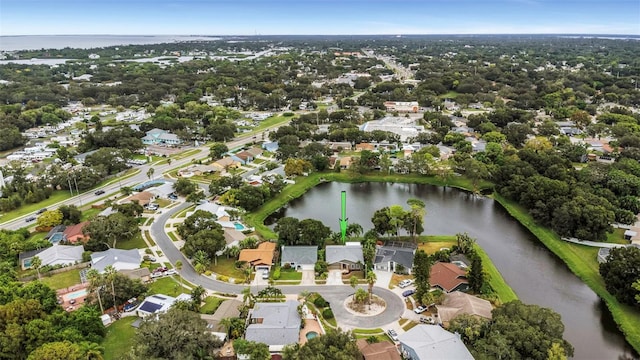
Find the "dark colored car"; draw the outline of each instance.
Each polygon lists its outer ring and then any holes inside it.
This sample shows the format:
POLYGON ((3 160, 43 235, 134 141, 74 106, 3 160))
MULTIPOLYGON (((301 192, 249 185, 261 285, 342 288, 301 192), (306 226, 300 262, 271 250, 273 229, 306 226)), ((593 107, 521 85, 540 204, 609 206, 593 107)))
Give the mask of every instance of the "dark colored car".
POLYGON ((99 190, 94 193, 96 195, 101 195, 105 193, 105 191, 103 190, 99 190))
POLYGON ((40 215, 41 214, 47 211, 47 208, 43 208, 39 210, 38 210, 36 214, 40 215))
POLYGON ((36 220, 36 217, 32 216, 31 217, 27 217, 25 220, 25 222, 31 222, 36 220))
POLYGON ((405 297, 408 297, 414 294, 416 290, 410 289, 405 291, 401 294, 405 297))

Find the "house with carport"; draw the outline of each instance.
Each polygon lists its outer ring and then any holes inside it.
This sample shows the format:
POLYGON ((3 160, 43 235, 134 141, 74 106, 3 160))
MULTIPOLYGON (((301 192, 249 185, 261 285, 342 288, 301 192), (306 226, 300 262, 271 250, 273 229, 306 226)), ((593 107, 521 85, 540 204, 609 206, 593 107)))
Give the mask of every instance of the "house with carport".
POLYGON ((318 250, 317 246, 287 246, 283 245, 281 252, 281 266, 284 267, 287 263, 292 268, 298 270, 314 270, 318 255, 318 250))
POLYGON ((348 272, 354 270, 361 270, 364 265, 364 261, 361 242, 347 242, 343 245, 328 245, 325 249, 325 257, 329 270, 341 270, 344 272, 348 272))

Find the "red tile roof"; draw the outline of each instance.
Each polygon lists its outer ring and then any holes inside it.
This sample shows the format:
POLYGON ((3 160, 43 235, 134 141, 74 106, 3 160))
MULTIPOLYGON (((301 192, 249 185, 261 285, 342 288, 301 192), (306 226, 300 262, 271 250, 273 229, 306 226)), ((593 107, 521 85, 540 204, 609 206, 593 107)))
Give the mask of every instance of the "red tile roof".
POLYGON ((448 293, 453 290, 461 284, 468 284, 466 277, 466 271, 451 263, 438 262, 432 266, 430 274, 430 282, 431 286, 438 286, 448 293))
POLYGON ((85 221, 75 225, 67 226, 63 233, 64 233, 65 237, 69 242, 74 243, 80 240, 89 240, 89 235, 84 235, 82 231, 83 227, 89 224, 89 221, 85 221))

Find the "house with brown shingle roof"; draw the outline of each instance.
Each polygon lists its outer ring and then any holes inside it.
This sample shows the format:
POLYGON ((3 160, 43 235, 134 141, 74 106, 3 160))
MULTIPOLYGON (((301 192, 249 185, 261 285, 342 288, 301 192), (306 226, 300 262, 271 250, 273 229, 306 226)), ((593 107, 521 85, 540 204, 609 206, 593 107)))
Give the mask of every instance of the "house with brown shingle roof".
POLYGON ((358 339, 356 343, 363 356, 364 360, 400 360, 402 359, 396 346, 396 345, 388 341, 384 341, 376 343, 369 343, 364 339, 358 339))
POLYGON ((144 206, 150 203, 154 196, 155 195, 150 192, 146 191, 142 191, 137 193, 130 196, 123 201, 126 202, 133 202, 137 201, 140 205, 144 206))
POLYGON ((80 241, 85 243, 89 240, 90 236, 83 233, 83 228, 91 222, 85 221, 75 225, 67 226, 63 232, 65 240, 73 244, 74 244, 80 241))
POLYGON ((489 301, 458 291, 445 294, 442 304, 436 306, 438 313, 438 317, 443 323, 447 323, 453 319, 460 315, 465 314, 487 319, 491 319, 493 307, 489 301))
POLYGON ((470 287, 466 275, 466 271, 451 263, 437 262, 432 266, 430 274, 430 283, 432 287, 438 288, 447 293, 454 291, 466 291, 470 287))
POLYGON ((276 247, 276 243, 270 242, 261 242, 256 249, 244 249, 240 251, 239 257, 239 261, 245 261, 252 266, 261 266, 270 267, 273 263, 274 255, 276 247))
POLYGON ((253 147, 250 149, 246 151, 254 157, 254 159, 258 156, 259 156, 263 153, 263 149, 262 149, 259 147, 253 147))
POLYGON ((225 157, 213 163, 212 166, 216 168, 218 172, 219 171, 227 170, 228 169, 234 167, 236 168, 241 166, 241 163, 237 161, 230 157, 225 157))
POLYGON ((234 155, 236 158, 240 159, 243 164, 246 164, 252 162, 254 159, 254 157, 250 152, 246 151, 243 151, 239 152, 234 155))
POLYGON ((345 156, 345 157, 340 158, 340 169, 347 169, 351 166, 353 162, 353 158, 349 156, 345 156))
POLYGON ((355 149, 355 151, 360 151, 364 150, 373 151, 375 150, 375 148, 374 144, 368 143, 359 143, 361 144, 356 144, 355 149))

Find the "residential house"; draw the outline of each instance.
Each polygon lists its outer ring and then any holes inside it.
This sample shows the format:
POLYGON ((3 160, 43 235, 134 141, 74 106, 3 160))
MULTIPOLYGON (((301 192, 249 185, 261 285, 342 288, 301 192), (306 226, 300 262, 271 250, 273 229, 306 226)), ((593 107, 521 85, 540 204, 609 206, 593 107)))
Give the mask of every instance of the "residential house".
POLYGON ((455 291, 444 295, 444 299, 441 305, 436 305, 438 313, 438 318, 442 323, 447 324, 453 319, 460 315, 465 314, 487 319, 491 319, 493 307, 489 301, 459 291, 455 291))
POLYGON ((392 112, 408 112, 417 113, 419 109, 419 104, 415 101, 411 102, 389 101, 385 101, 384 104, 387 111, 392 112))
POLYGON ((33 250, 19 254, 19 262, 23 270, 31 268, 31 261, 36 255, 41 261, 41 266, 51 266, 60 265, 64 266, 71 265, 82 262, 82 255, 84 251, 84 247, 82 246, 62 245, 56 244, 48 248, 33 250))
POLYGON ((192 215, 196 211, 200 210, 208 212, 216 215, 218 221, 230 221, 230 216, 227 211, 227 207, 218 204, 213 202, 205 202, 196 206, 193 212, 187 213, 187 217, 192 215))
POLYGON ((159 294, 152 295, 145 298, 144 300, 139 306, 136 311, 137 316, 142 318, 146 318, 148 316, 162 312, 166 312, 172 305, 178 301, 191 301, 191 295, 182 293, 175 298, 167 295, 159 294))
POLYGON ((83 233, 83 228, 91 222, 85 221, 78 224, 67 226, 63 232, 65 240, 70 243, 74 244, 80 241, 85 243, 89 240, 89 236, 83 233))
POLYGON ((195 175, 200 176, 210 174, 215 172, 218 170, 215 166, 199 164, 195 164, 183 169, 178 171, 178 175, 186 177, 195 175))
POLYGON ((107 266, 113 266, 117 271, 126 270, 130 270, 139 268, 142 260, 138 249, 125 250, 117 249, 110 249, 100 252, 91 253, 91 264, 92 268, 97 270, 100 274, 104 271, 107 266))
POLYGON ((364 265, 364 261, 361 242, 346 242, 345 245, 328 245, 325 249, 325 256, 329 269, 337 269, 345 271, 358 270, 362 269, 364 265))
POLYGON ((293 300, 289 300, 283 303, 256 303, 250 314, 249 324, 246 329, 245 336, 245 340, 268 344, 271 353, 279 353, 287 345, 298 343, 301 320, 298 310, 299 303, 293 300))
POLYGON ((246 151, 252 155, 254 159, 261 155, 263 153, 263 149, 259 147, 255 146, 246 151))
POLYGON ((223 233, 225 240, 226 244, 225 248, 234 247, 234 246, 239 247, 240 242, 247 238, 247 237, 243 232, 239 231, 234 228, 223 228, 223 233))
POLYGON ((147 205, 153 200, 154 196, 154 194, 148 191, 141 191, 137 193, 130 196, 126 198, 123 202, 137 202, 141 205, 143 206, 147 205))
POLYGON ((174 189, 174 183, 168 182, 166 182, 162 184, 162 185, 149 188, 146 191, 150 193, 156 198, 163 198, 165 199, 169 197, 169 195, 174 194, 175 190, 174 189))
POLYGON ((344 169, 343 170, 347 169, 351 166, 353 162, 353 158, 350 156, 340 157, 340 169, 344 169))
POLYGON ((364 150, 373 151, 376 149, 373 143, 360 143, 355 145, 355 151, 360 151, 364 150))
POLYGON ((273 264, 274 255, 276 247, 276 243, 270 242, 261 242, 256 249, 244 249, 240 251, 239 257, 239 261, 245 261, 257 269, 269 269, 273 264))
POLYGON ((178 136, 167 131, 162 129, 154 128, 154 129, 147 131, 145 136, 142 138, 142 142, 146 145, 178 145, 182 143, 178 136))
POLYGON ((98 150, 95 150, 91 151, 79 154, 74 156, 74 160, 80 164, 83 164, 87 156, 94 154, 98 150))
POLYGON ((266 151, 273 153, 277 151, 279 147, 278 142, 266 142, 262 144, 262 148, 266 151))
POLYGON ((363 356, 364 360, 400 360, 402 359, 395 344, 389 341, 385 341, 374 343, 370 343, 365 339, 358 339, 356 343, 359 349, 363 356))
POLYGON ((387 242, 386 244, 377 248, 373 266, 375 270, 379 270, 391 272, 406 273, 410 274, 413 267, 413 261, 416 249, 417 248, 415 244, 407 242, 387 242))
POLYGON ((423 325, 421 324, 398 336, 400 344, 400 351, 404 359, 413 360, 442 359, 473 360, 473 357, 458 335, 449 332, 438 325, 423 325))
POLYGON ((251 162, 255 159, 254 155, 247 151, 243 151, 236 153, 232 158, 236 159, 243 164, 246 164, 251 162))
POLYGON ((334 169, 336 164, 338 161, 338 157, 336 156, 331 156, 329 157, 329 161, 328 168, 330 169, 334 169))
POLYGON ((325 144, 328 148, 334 152, 339 152, 343 150, 351 150, 353 145, 349 142, 329 142, 325 144))
POLYGON ((466 276, 466 271, 455 265, 455 264, 443 262, 437 262, 431 267, 430 276, 430 283, 432 287, 438 288, 445 292, 462 291, 468 290, 469 286, 466 276))
POLYGON ((212 166, 219 172, 226 171, 231 168, 237 168, 241 166, 242 164, 241 162, 231 157, 225 157, 213 163, 212 166))
POLYGON ((318 250, 316 246, 286 246, 282 245, 281 262, 281 266, 285 266, 285 264, 289 264, 293 268, 297 270, 304 270, 308 269, 313 270, 317 261, 318 250))
POLYGON ((200 317, 207 322, 207 327, 211 332, 216 332, 227 331, 221 324, 222 320, 226 318, 237 318, 240 316, 240 312, 239 307, 244 304, 240 301, 235 299, 229 299, 231 300, 226 300, 221 303, 213 314, 201 314, 200 317))

